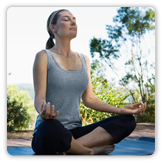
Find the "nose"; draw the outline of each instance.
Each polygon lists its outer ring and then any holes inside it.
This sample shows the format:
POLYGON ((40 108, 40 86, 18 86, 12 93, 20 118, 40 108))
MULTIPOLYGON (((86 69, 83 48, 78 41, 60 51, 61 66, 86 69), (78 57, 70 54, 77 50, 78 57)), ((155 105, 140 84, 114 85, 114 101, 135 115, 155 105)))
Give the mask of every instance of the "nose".
POLYGON ((76 25, 76 20, 71 20, 71 25, 76 25))

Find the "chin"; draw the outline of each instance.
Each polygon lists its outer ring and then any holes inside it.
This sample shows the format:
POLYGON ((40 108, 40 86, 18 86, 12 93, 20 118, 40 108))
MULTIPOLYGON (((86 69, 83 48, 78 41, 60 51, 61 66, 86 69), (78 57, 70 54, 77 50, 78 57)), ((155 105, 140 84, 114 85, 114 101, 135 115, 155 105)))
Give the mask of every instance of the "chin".
POLYGON ((76 34, 72 34, 69 36, 71 39, 76 38, 77 34, 76 32, 76 34))

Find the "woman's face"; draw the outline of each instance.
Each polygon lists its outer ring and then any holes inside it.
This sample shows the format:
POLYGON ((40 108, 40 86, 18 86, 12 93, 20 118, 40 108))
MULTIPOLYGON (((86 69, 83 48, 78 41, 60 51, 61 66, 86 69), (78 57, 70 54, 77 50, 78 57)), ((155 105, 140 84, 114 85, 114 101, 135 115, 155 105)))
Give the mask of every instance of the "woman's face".
POLYGON ((63 38, 67 38, 71 39, 76 37, 77 33, 77 31, 76 18, 68 11, 63 11, 59 13, 59 17, 57 21, 56 25, 54 25, 54 29, 55 39, 58 35, 58 37, 63 38))

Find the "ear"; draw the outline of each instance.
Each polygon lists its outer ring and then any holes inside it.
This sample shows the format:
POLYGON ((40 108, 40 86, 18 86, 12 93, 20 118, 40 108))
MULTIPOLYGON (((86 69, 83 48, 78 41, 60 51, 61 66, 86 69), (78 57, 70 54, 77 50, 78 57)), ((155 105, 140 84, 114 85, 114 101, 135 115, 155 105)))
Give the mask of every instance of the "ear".
POLYGON ((51 24, 50 27, 51 31, 55 33, 56 31, 55 25, 53 24, 51 24))

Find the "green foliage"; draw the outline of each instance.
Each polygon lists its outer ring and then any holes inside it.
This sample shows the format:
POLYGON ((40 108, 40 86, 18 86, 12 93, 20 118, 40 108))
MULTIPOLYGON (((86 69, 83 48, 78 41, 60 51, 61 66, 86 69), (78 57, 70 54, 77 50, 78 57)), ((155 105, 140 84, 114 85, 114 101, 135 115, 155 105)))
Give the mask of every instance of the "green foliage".
MULTIPOLYGON (((91 72, 91 78, 93 89, 94 95, 99 99, 109 104, 120 108, 125 106, 129 104, 124 100, 131 94, 123 94, 117 91, 117 89, 105 79, 103 74, 101 72, 103 65, 101 64, 96 60, 91 66, 92 67, 91 72)), ((108 113, 96 111, 85 106, 84 105, 82 101, 81 100, 80 107, 80 114, 82 118, 83 125, 88 125, 88 124, 96 122, 112 116, 117 114, 112 113, 108 113)))
POLYGON ((18 88, 21 90, 26 91, 30 94, 32 102, 34 99, 34 89, 33 84, 17 84, 18 88))
POLYGON ((19 130, 30 129, 28 128, 32 126, 30 125, 34 125, 32 124, 35 119, 36 116, 34 112, 34 104, 31 100, 31 98, 28 92, 24 91, 20 91, 18 87, 15 85, 8 85, 7 88, 7 130, 10 131, 15 130, 19 130))
POLYGON ((107 25, 106 24, 106 28, 108 35, 109 40, 98 38, 100 39, 95 38, 95 37, 91 40, 90 45, 90 49, 92 57, 94 57, 95 53, 99 53, 99 58, 103 59, 107 58, 107 60, 111 61, 111 59, 118 59, 120 55, 120 48, 124 43, 125 42, 129 40, 134 40, 135 42, 136 37, 139 37, 147 32, 147 31, 155 29, 154 23, 155 21, 155 13, 152 9, 147 10, 144 14, 138 7, 122 7, 117 11, 118 13, 113 19, 114 23, 115 21, 115 26, 107 25))
POLYGON ((144 36, 146 33, 155 29, 155 12, 151 9, 145 7, 146 11, 143 11, 142 8, 136 7, 122 7, 118 9, 117 14, 113 19, 115 25, 111 26, 112 25, 107 25, 106 27, 108 35, 108 40, 104 40, 95 38, 95 37, 91 40, 90 44, 90 48, 92 57, 98 54, 101 60, 105 60, 109 67, 114 71, 113 63, 113 59, 117 59, 121 56, 120 53, 121 47, 127 47, 126 52, 126 61, 124 67, 126 71, 126 75, 119 80, 119 84, 126 88, 130 94, 132 98, 132 102, 135 103, 139 100, 143 102, 147 102, 148 106, 147 112, 145 114, 147 115, 137 116, 138 121, 147 121, 147 119, 150 121, 154 120, 154 116, 155 104, 153 100, 150 100, 149 90, 150 78, 148 73, 149 68, 154 68, 155 63, 152 63, 152 66, 149 66, 148 59, 146 55, 146 51, 150 51, 149 49, 144 51, 144 47, 142 43, 144 41, 144 36), (147 87, 146 81, 147 81, 148 85, 147 87), (149 118, 150 116, 153 118, 149 118), (148 109, 151 108, 151 110, 148 109))
POLYGON ((138 36, 139 35, 145 34, 147 30, 150 30, 155 29, 155 26, 151 23, 155 21, 155 12, 150 9, 145 12, 145 14, 142 13, 138 7, 133 7, 135 8, 129 7, 121 7, 118 11, 118 15, 114 18, 114 22, 118 22, 122 24, 122 27, 127 29, 129 35, 133 36, 136 35, 138 36))
POLYGON ((136 118, 138 122, 155 122, 155 77, 153 74, 152 78, 148 79, 148 80, 145 85, 146 90, 145 95, 145 96, 147 103, 147 108, 144 114, 140 114, 136 115, 136 118))
POLYGON ((105 40, 101 40, 101 38, 99 39, 93 38, 91 41, 90 46, 90 50, 92 58, 94 58, 95 54, 95 53, 99 53, 99 58, 107 63, 110 68, 114 71, 113 68, 114 68, 113 65, 113 59, 118 59, 120 55, 116 54, 119 52, 119 45, 114 45, 114 47, 111 43, 111 41, 105 40))
POLYGON ((116 54, 117 50, 118 51, 117 47, 112 45, 108 40, 103 40, 94 38, 91 40, 90 49, 92 57, 94 57, 94 53, 95 51, 99 53, 100 57, 101 58, 105 58, 110 59, 108 58, 112 57, 116 59, 120 57, 117 55, 116 54))

